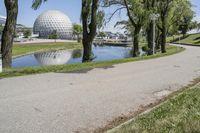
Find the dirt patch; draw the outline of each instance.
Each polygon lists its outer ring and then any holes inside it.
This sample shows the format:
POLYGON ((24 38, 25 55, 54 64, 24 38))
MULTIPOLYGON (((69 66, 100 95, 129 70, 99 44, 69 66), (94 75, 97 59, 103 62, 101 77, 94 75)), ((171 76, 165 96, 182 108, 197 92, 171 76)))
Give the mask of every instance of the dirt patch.
POLYGON ((163 97, 168 95, 172 92, 168 90, 162 90, 157 92, 156 92, 153 94, 157 97, 163 97))

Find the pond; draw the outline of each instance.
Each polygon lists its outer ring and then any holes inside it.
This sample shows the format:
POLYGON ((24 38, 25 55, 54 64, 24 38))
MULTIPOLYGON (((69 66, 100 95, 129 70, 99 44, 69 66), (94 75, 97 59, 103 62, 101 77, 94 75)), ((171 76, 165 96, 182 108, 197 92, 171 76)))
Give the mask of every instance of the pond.
MULTIPOLYGON (((82 59, 82 54, 83 54, 82 50, 78 49, 74 49, 76 50, 68 50, 52 51, 37 53, 23 56, 13 59, 12 63, 12 67, 15 68, 31 67, 36 66, 58 65, 67 64, 81 63, 82 59)), ((132 48, 128 47, 124 47, 108 46, 93 46, 92 49, 94 57, 93 61, 106 61, 110 60, 119 59, 128 58, 132 56, 132 48)), ((143 53, 142 50, 141 53, 143 53)))

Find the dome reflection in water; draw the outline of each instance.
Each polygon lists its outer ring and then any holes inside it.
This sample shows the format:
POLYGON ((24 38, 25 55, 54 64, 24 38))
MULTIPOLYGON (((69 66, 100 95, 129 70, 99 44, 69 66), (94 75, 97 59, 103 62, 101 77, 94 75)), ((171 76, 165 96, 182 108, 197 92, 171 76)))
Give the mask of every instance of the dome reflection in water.
POLYGON ((66 64, 70 59, 72 55, 72 51, 50 51, 52 52, 48 52, 38 53, 34 54, 35 57, 40 64, 40 65, 44 66, 51 65, 59 65, 66 64))

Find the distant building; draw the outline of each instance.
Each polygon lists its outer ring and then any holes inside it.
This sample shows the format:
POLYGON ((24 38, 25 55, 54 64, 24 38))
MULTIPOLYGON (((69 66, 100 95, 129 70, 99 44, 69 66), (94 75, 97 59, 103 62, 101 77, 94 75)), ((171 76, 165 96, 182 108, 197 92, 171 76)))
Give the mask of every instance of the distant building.
POLYGON ((34 34, 39 34, 39 37, 42 38, 48 39, 51 34, 52 34, 55 30, 58 35, 60 39, 72 39, 72 30, 73 26, 71 21, 70 20, 68 16, 67 16, 63 13, 59 11, 54 10, 50 10, 43 13, 37 18, 34 24, 33 31, 34 34))
POLYGON ((187 32, 187 34, 195 34, 200 33, 200 29, 196 28, 197 29, 193 29, 187 32))
POLYGON ((6 19, 6 17, 0 15, 0 25, 5 25, 6 19))
MULTIPOLYGON (((6 17, 0 15, 0 25, 4 26, 6 21, 6 17)), ((0 39, 1 41, 2 34, 2 30, 0 30, 0 39)))
POLYGON ((116 40, 121 39, 125 39, 126 37, 124 34, 120 33, 116 32, 118 33, 106 32, 105 31, 106 35, 106 38, 109 39, 115 39, 116 40))

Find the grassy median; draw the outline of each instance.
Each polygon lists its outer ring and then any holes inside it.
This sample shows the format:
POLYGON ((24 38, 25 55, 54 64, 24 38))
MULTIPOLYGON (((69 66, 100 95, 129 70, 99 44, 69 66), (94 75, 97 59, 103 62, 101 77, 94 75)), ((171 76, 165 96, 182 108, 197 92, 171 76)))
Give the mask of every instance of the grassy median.
POLYGON ((82 45, 80 43, 70 42, 58 42, 56 43, 43 43, 27 44, 14 44, 13 49, 13 57, 15 57, 19 56, 33 53, 38 52, 48 51, 52 50, 56 50, 73 49, 77 49, 82 48, 82 45))
POLYGON ((167 53, 158 53, 154 55, 150 56, 145 56, 133 58, 120 59, 116 60, 109 61, 95 62, 85 63, 71 64, 52 66, 42 66, 26 68, 21 68, 5 69, 3 73, 0 73, 0 78, 12 77, 17 76, 29 75, 34 74, 38 74, 52 72, 63 73, 77 71, 86 70, 95 68, 100 67, 109 67, 113 65, 123 63, 136 61, 143 60, 151 59, 161 57, 170 55, 175 54, 184 50, 185 49, 181 47, 171 46, 167 46, 167 53))
MULTIPOLYGON (((200 131, 200 83, 198 83, 197 84, 191 87, 186 88, 183 90, 175 93, 175 95, 170 98, 159 106, 148 113, 142 115, 137 117, 133 120, 123 125, 122 125, 118 128, 116 128, 111 131, 108 132, 111 133, 199 133, 200 131)), ((199 82, 199 78, 198 81, 199 82)))

